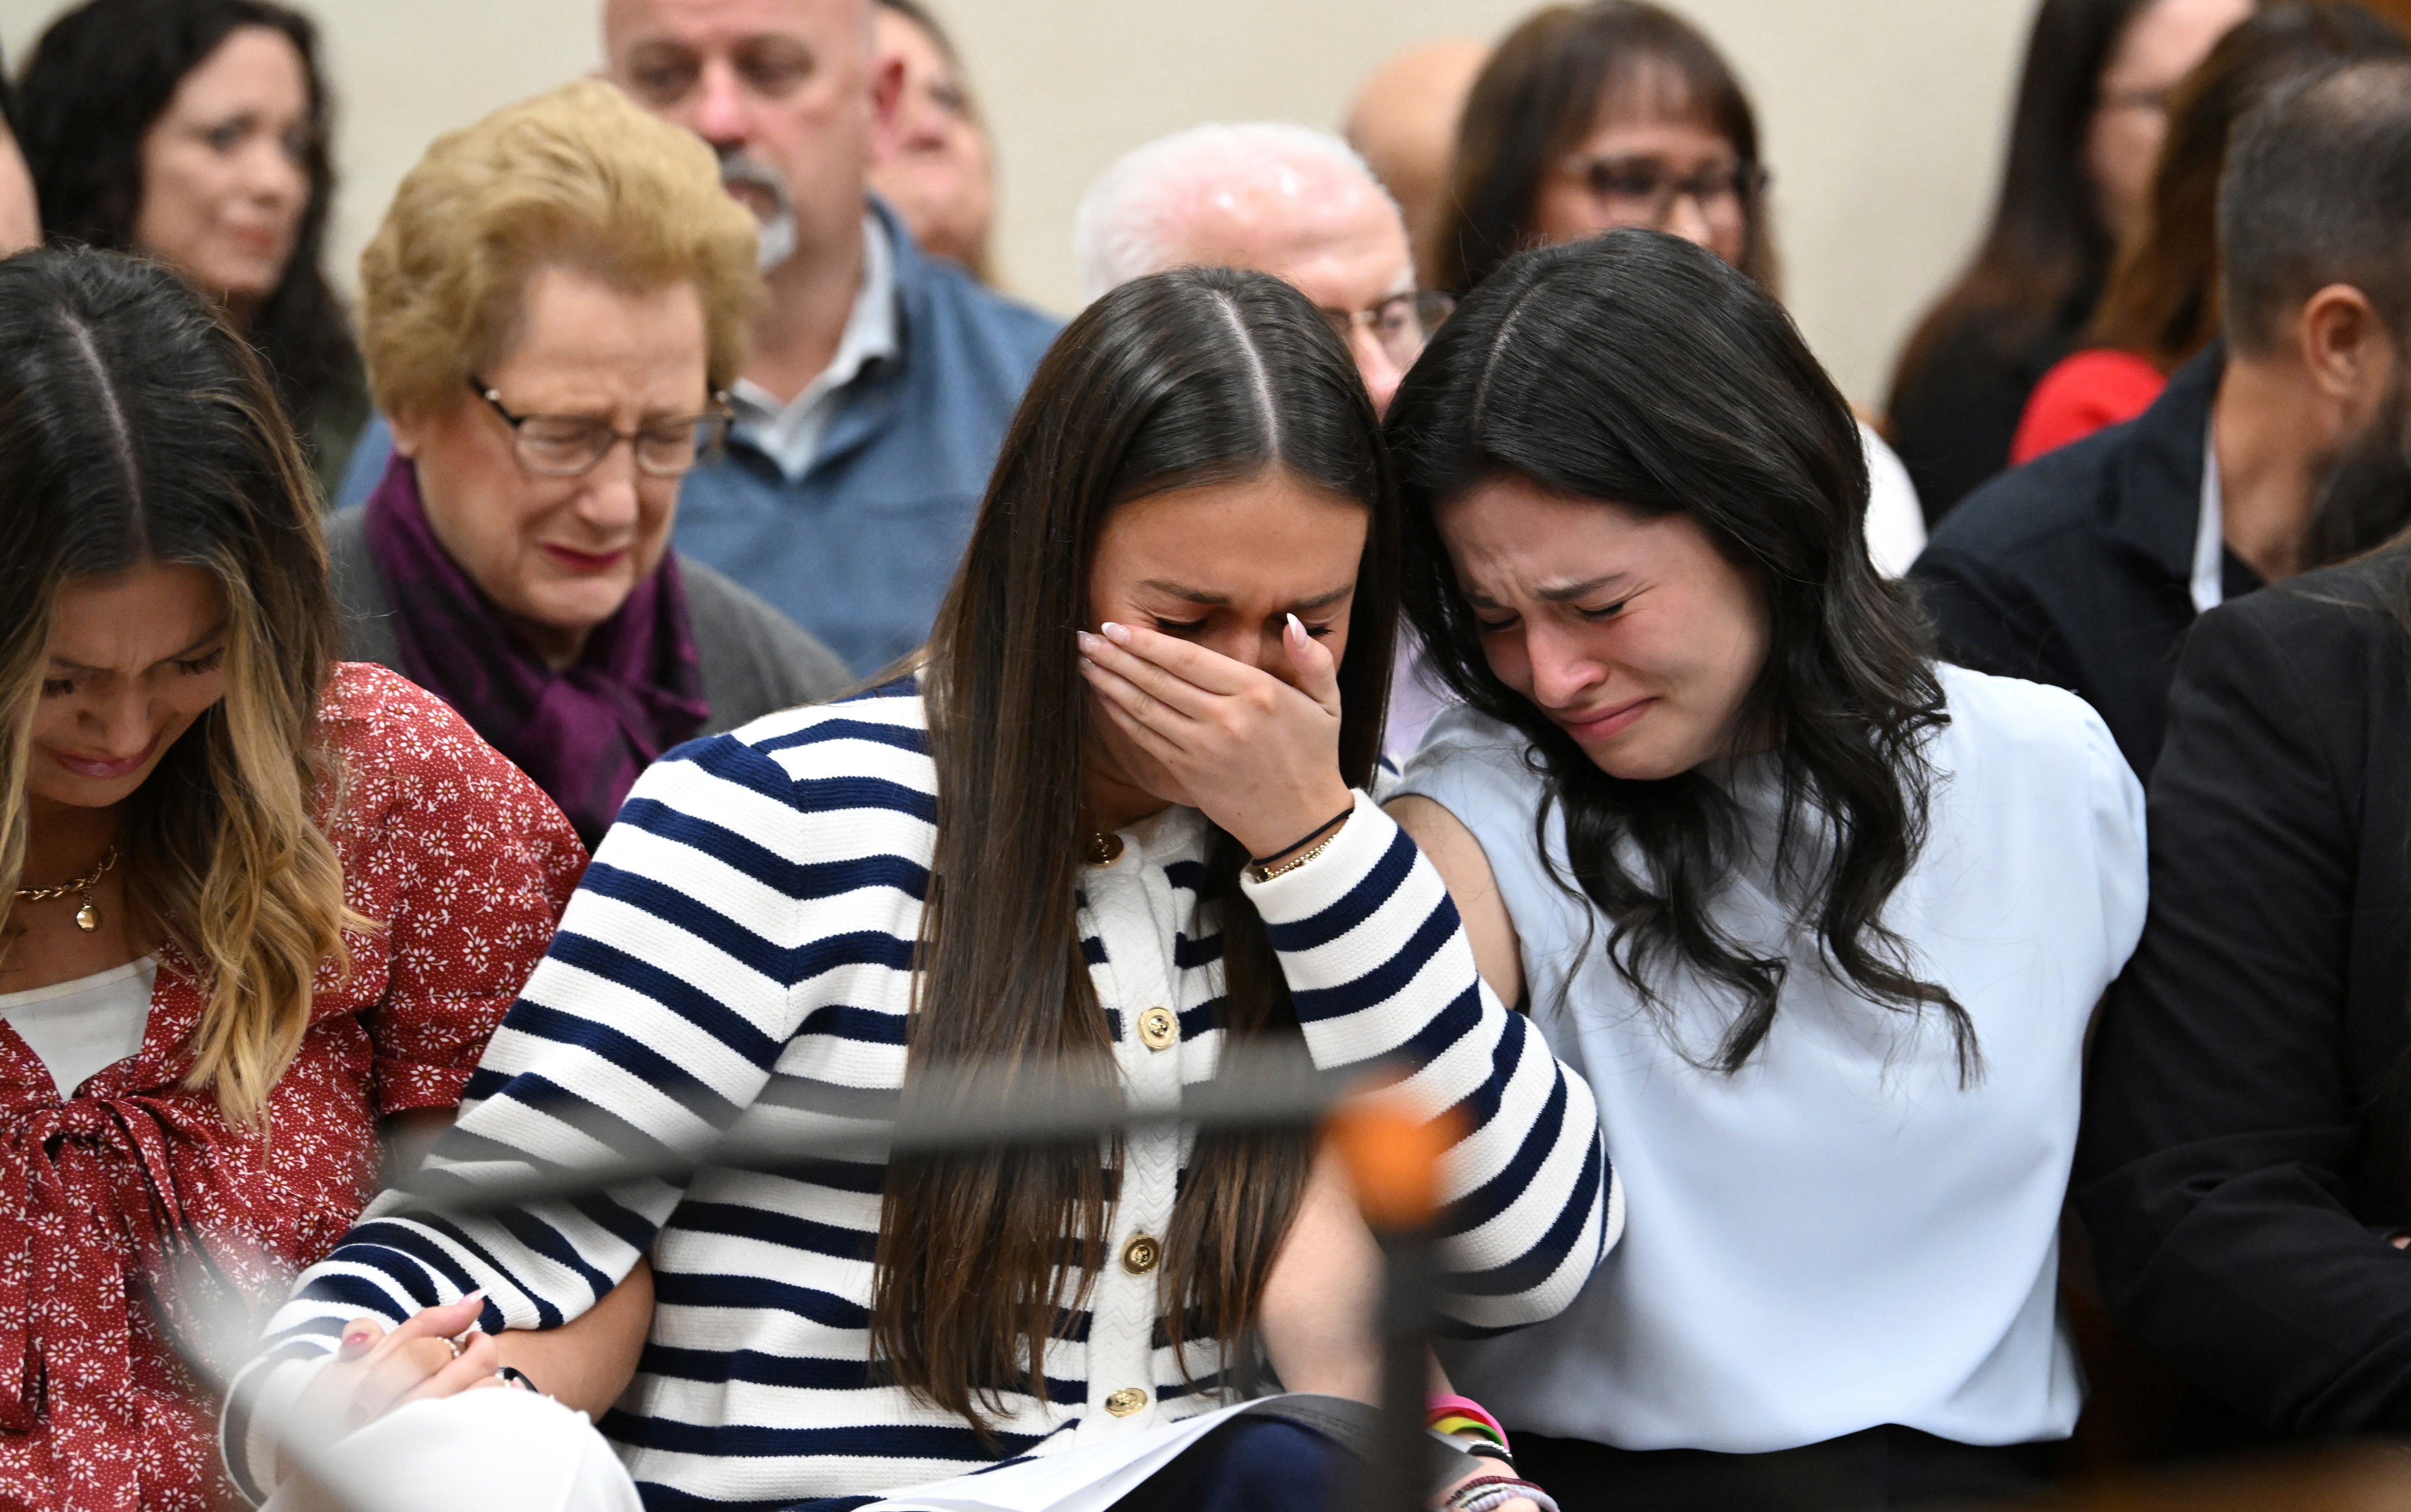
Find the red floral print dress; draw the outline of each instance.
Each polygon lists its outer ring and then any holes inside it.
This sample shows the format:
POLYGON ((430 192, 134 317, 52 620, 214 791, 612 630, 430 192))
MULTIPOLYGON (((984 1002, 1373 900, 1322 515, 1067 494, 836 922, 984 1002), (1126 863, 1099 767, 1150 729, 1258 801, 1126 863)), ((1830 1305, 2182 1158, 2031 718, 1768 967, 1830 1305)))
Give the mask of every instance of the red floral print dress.
POLYGON ((381 927, 349 934, 350 976, 322 965, 304 1045, 271 1094, 268 1136, 227 1124, 212 1092, 184 1089, 188 1040, 204 1003, 189 962, 163 949, 141 1049, 90 1078, 63 1104, 44 1065, 14 1031, 0 1023, 0 1508, 192 1509, 242 1506, 217 1457, 215 1399, 177 1358, 156 1318, 249 1313, 262 1324, 298 1272, 332 1248, 377 1187, 380 1118, 409 1109, 453 1106, 490 1035, 542 954, 587 856, 549 799, 433 695, 378 667, 339 664, 324 698, 320 719, 344 767, 342 808, 327 824, 353 908, 381 927))

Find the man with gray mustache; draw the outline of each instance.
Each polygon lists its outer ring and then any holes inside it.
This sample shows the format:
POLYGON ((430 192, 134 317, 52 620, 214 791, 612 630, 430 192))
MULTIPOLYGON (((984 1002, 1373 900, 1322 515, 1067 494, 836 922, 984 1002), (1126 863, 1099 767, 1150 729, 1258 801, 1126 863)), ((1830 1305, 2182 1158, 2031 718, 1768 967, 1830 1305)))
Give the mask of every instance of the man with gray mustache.
POLYGON ((738 417, 725 459, 690 474, 681 493, 676 545, 759 593, 867 675, 921 644, 963 547, 1008 419, 1057 323, 987 291, 947 263, 923 257, 899 218, 866 187, 874 147, 896 128, 902 68, 875 60, 870 0, 606 0, 603 19, 607 75, 645 107, 699 133, 720 153, 729 189, 761 219, 768 301, 754 325, 752 359, 731 398, 738 417))
MULTIPOLYGON (((923 257, 899 219, 866 185, 874 149, 897 127, 902 65, 874 59, 872 0, 605 0, 605 74, 646 108, 701 135, 720 154, 728 189, 760 219, 767 300, 753 323, 751 358, 728 398, 737 416, 724 455, 690 472, 680 491, 674 545, 759 595, 836 651, 859 676, 872 673, 922 644, 963 549, 1007 423, 1059 322, 989 291, 949 263, 923 257)), ((374 484, 388 447, 381 423, 356 453, 339 502, 358 502, 374 484)))

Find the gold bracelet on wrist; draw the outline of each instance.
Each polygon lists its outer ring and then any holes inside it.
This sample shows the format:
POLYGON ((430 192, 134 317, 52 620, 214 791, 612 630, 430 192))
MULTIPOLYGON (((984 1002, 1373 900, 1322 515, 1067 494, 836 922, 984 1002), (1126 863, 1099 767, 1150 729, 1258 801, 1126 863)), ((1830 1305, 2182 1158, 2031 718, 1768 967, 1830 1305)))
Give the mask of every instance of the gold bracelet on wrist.
POLYGON ((1308 849, 1288 860, 1268 866, 1250 862, 1249 870, 1258 883, 1265 883, 1294 871, 1315 859, 1334 844, 1345 826, 1343 818, 1339 828, 1308 849))

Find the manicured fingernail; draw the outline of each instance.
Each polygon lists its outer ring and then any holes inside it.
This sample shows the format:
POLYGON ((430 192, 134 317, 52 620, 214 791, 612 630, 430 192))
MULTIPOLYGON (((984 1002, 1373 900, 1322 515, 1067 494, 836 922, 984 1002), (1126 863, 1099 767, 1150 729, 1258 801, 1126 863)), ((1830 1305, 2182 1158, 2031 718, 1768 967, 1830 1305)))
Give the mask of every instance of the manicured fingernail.
POLYGON ((486 1298, 486 1292, 481 1288, 465 1295, 460 1300, 464 1303, 471 1302, 483 1303, 486 1298))
POLYGON ((1130 638, 1130 632, 1127 627, 1113 622, 1104 622, 1100 627, 1103 634, 1106 639, 1118 644, 1126 643, 1130 638))
POLYGON ((366 1353, 374 1337, 373 1330, 364 1326, 357 1326, 343 1333, 340 1343, 337 1358, 343 1359, 351 1359, 366 1353))
POLYGON ((1075 635, 1075 641, 1083 652, 1091 651, 1103 644, 1100 638, 1086 631, 1077 631, 1075 635))
POLYGON ((1289 629, 1302 639, 1306 639, 1306 632, 1304 627, 1296 615, 1293 612, 1287 615, 1287 624, 1289 629))

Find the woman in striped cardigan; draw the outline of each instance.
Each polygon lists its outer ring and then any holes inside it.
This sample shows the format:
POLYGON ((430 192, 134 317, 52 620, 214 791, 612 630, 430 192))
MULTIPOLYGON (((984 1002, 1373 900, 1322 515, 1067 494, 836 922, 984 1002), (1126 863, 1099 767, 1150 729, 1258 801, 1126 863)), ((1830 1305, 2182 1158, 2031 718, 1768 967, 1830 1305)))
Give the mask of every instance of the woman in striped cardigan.
MULTIPOLYGON (((830 1160, 799 1175, 722 1169, 477 1220, 446 1215, 443 1198, 499 1179, 706 1141, 735 1126, 767 1139, 876 1121, 929 1068, 1069 1063, 1117 1081, 1132 1103, 1167 1103, 1213 1076, 1225 1045, 1292 1043, 1325 1070, 1400 1062, 1424 1108, 1460 1116, 1439 1246, 1453 1331, 1484 1336, 1552 1316, 1579 1291, 1621 1222, 1589 1093, 1483 985, 1439 877, 1371 799, 1397 607, 1398 518, 1375 417, 1343 346, 1303 296, 1264 275, 1190 269, 1125 285, 1073 322, 1040 369, 1009 436, 962 571, 919 668, 863 694, 680 748, 642 777, 469 1089, 460 1121, 407 1189, 387 1193, 274 1319, 270 1349, 236 1387, 226 1424, 229 1461, 256 1494, 271 1479, 277 1427, 295 1402, 340 1427, 491 1377, 491 1333, 575 1321, 648 1258, 657 1299, 637 1375, 599 1425, 654 1508, 859 1502, 1016 1456, 1059 1454, 1165 1428, 1244 1394, 1255 1354, 1289 1389, 1369 1394, 1371 1243, 1301 1138, 1133 1129, 1104 1152, 830 1160)), ((1264 1439, 1293 1505, 1320 1505, 1333 1457, 1264 1439)))

